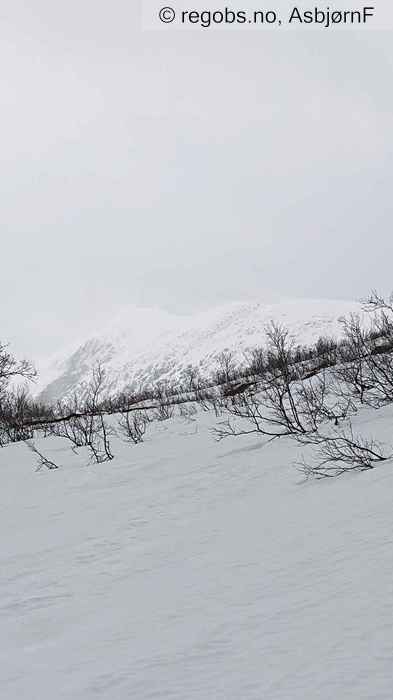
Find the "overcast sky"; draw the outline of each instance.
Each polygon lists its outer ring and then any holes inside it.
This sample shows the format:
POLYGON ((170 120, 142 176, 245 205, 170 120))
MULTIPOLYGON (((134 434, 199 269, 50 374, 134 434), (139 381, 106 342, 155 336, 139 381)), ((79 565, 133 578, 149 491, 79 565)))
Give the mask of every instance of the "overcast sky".
POLYGON ((358 298, 374 287, 385 291, 393 287, 393 208, 392 185, 393 163, 393 44, 391 32, 277 32, 141 31, 140 8, 135 1, 65 0, 13 1, 2 6, 0 20, 1 114, 1 339, 11 341, 15 349, 31 357, 49 353, 100 324, 122 304, 159 305, 179 313, 232 300, 295 297, 358 298))

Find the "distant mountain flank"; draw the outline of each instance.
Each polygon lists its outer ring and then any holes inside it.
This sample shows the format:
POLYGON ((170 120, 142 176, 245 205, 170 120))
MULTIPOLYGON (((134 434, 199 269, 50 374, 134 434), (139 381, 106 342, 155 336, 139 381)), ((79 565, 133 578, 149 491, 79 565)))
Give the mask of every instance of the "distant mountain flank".
POLYGON ((339 318, 361 311, 357 302, 321 300, 293 300, 267 304, 260 302, 238 302, 228 304, 190 316, 178 316, 159 309, 141 308, 133 306, 125 307, 103 331, 81 343, 77 348, 59 355, 39 366, 39 379, 34 392, 46 401, 53 401, 79 391, 88 378, 92 367, 99 362, 106 368, 106 388, 108 393, 115 393, 127 387, 134 389, 146 387, 157 381, 181 381, 188 367, 198 367, 202 376, 208 375, 215 369, 219 355, 224 351, 232 351, 237 362, 242 363, 251 349, 265 344, 265 327, 271 321, 285 325, 296 342, 303 345, 311 344, 321 335, 338 336, 342 333, 339 318))

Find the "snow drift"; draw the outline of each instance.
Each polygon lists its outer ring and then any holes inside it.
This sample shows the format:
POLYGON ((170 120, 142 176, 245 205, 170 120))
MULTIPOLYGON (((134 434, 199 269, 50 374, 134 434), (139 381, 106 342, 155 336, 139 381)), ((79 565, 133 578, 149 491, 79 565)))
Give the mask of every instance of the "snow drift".
MULTIPOLYGON (((150 700, 157 697, 167 700, 331 700, 390 700, 393 682, 391 651, 393 646, 392 510, 393 475, 390 463, 368 472, 320 482, 303 482, 291 463, 299 456, 299 448, 287 438, 268 444, 252 436, 216 443, 210 431, 216 422, 210 413, 151 425, 144 443, 131 448, 118 441, 113 462, 88 467, 83 449, 76 456, 60 438, 36 441, 61 469, 35 473, 31 454, 23 443, 0 449, 2 500, 0 536, 1 578, 1 695, 8 700, 46 699, 73 700, 150 700)), ((354 426, 383 440, 391 440, 392 406, 378 411, 362 410, 354 419, 354 426)))

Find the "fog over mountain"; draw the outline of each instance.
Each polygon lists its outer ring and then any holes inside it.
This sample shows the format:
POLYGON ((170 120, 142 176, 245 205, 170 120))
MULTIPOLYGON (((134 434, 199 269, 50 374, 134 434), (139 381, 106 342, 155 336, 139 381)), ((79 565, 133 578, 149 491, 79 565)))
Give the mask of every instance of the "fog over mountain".
POLYGON ((341 330, 339 319, 353 312, 359 312, 359 305, 354 302, 321 300, 292 300, 269 304, 258 302, 241 302, 228 304, 190 316, 178 316, 156 308, 124 307, 108 326, 76 346, 42 364, 38 383, 35 387, 35 393, 48 400, 61 398, 81 388, 88 379, 93 366, 100 362, 107 370, 106 389, 112 393, 127 387, 137 389, 158 381, 180 380, 189 366, 197 367, 204 377, 214 371, 219 354, 227 350, 232 351, 238 364, 245 361, 248 351, 265 343, 265 326, 272 321, 285 325, 298 344, 312 343, 321 335, 338 335, 341 330))

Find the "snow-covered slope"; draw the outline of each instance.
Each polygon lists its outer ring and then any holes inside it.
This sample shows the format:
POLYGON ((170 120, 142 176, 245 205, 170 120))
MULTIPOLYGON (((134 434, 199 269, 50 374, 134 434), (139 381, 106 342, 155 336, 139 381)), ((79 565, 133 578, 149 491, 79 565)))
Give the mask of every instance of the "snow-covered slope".
POLYGON ((322 334, 337 335, 340 331, 338 318, 360 309, 355 302, 302 300, 267 304, 255 302, 230 304, 188 317, 171 315, 165 311, 154 309, 125 308, 109 327, 71 351, 55 358, 40 368, 40 380, 36 388, 36 394, 42 392, 43 398, 51 400, 65 395, 74 390, 87 379, 92 366, 99 361, 106 366, 108 378, 107 388, 113 392, 128 386, 137 388, 158 380, 168 380, 181 378, 183 372, 190 365, 199 367, 202 375, 209 374, 215 366, 219 354, 225 350, 232 350, 240 363, 249 349, 264 343, 264 327, 272 320, 285 324, 299 343, 305 344, 314 341, 322 334))
MULTIPOLYGON (((391 462, 372 471, 322 482, 300 483, 300 476, 290 464, 298 455, 295 445, 286 438, 266 445, 252 436, 216 443, 210 432, 214 418, 203 413, 196 421, 176 420, 150 425, 145 443, 131 448, 114 440, 114 461, 86 468, 86 454, 75 455, 61 439, 37 440, 37 446, 62 466, 59 470, 34 472, 33 458, 23 443, 0 449, 2 503, 0 514, 0 697, 6 700, 257 700, 391 700, 393 684, 392 650, 393 646, 392 507, 393 471, 391 462)), ((393 413, 391 407, 375 412, 365 411, 355 419, 355 427, 390 442, 393 413)))

